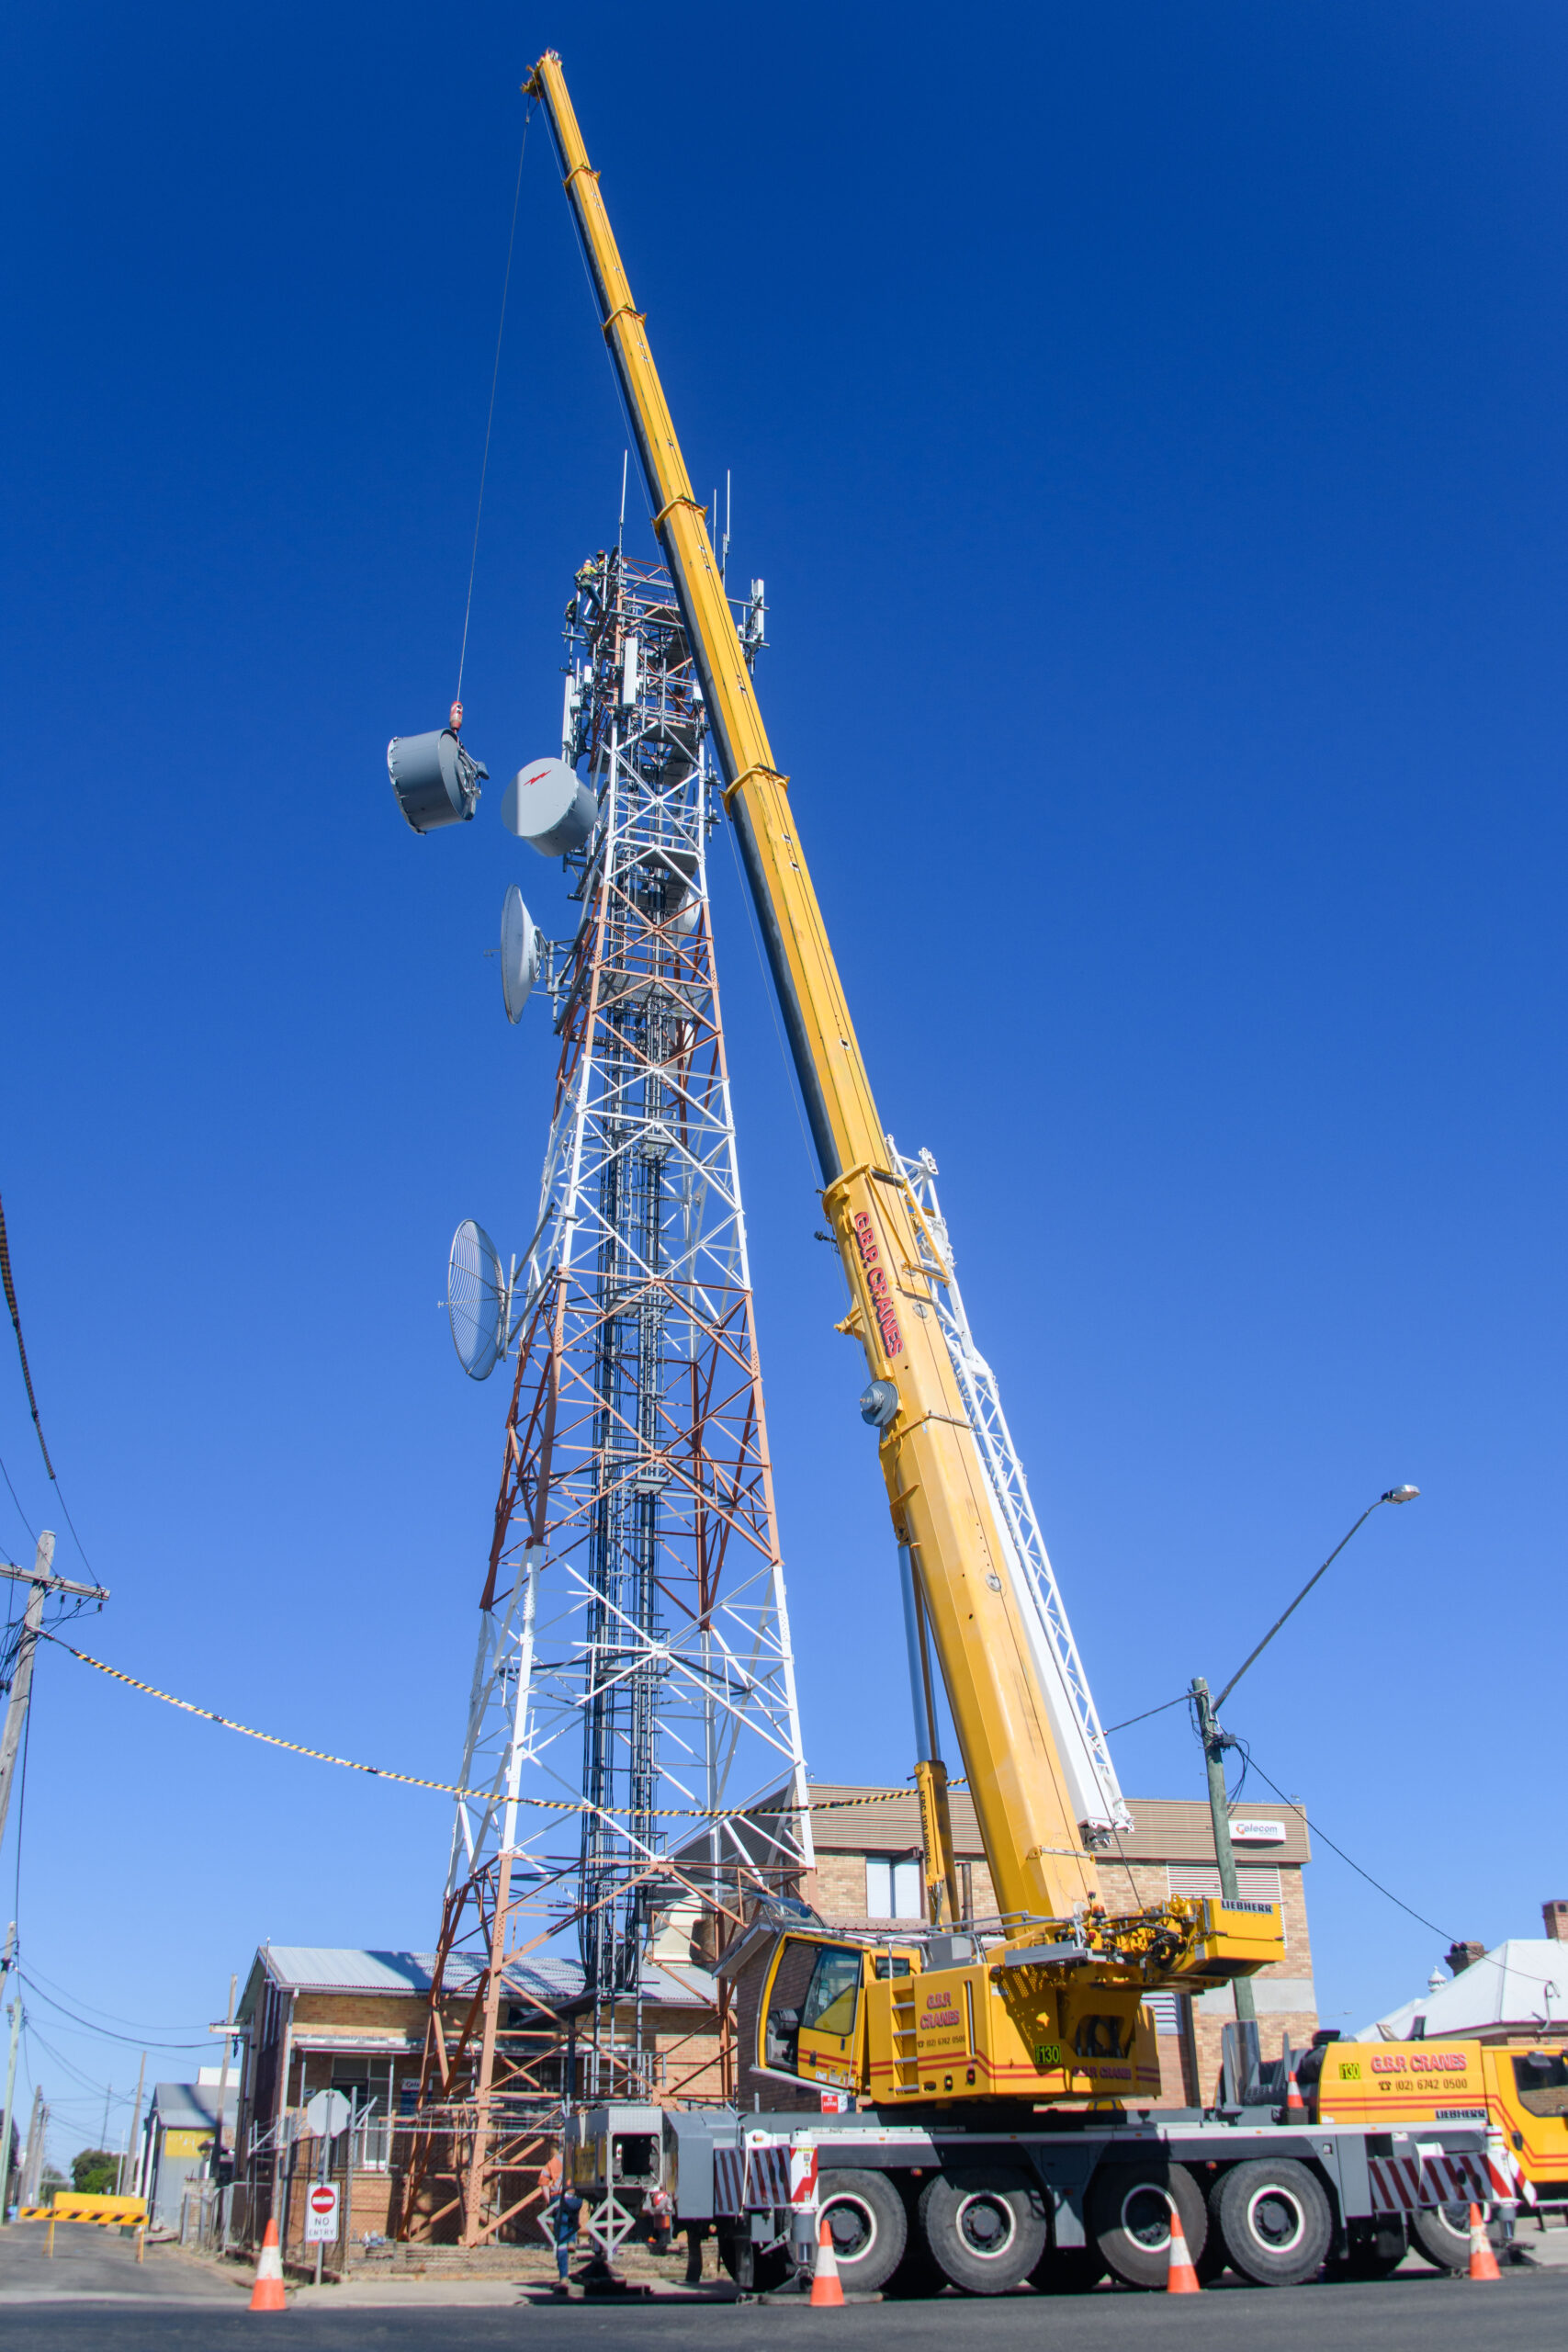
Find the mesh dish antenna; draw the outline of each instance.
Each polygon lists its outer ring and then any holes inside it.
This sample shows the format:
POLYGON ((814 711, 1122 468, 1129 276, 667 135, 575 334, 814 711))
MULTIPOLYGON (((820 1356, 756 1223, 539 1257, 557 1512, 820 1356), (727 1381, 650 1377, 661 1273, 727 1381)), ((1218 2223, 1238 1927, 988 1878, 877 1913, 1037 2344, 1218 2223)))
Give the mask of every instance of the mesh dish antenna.
POLYGON ((464 1370, 472 1380, 488 1378, 505 1350, 511 1293, 494 1244, 483 1228, 471 1219, 459 1224, 454 1236, 448 1261, 447 1306, 454 1345, 464 1370))
POLYGON ((507 1018, 513 1025, 518 1022, 536 982, 540 966, 541 951, 540 936, 528 912, 517 885, 509 886, 502 906, 500 955, 503 996, 507 1018))

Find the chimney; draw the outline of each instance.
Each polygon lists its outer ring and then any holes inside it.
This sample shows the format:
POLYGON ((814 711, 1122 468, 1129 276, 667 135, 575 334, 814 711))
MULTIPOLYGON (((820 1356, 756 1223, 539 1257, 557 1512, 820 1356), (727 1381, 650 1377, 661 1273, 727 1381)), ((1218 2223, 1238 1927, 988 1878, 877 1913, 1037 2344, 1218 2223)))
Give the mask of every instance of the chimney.
POLYGON ((1568 1941, 1568 1900, 1551 1900, 1542 1905, 1546 1937, 1551 1939, 1568 1941))
POLYGON ((1453 1943, 1446 1955, 1446 1961, 1451 1975, 1456 1977, 1485 1956, 1485 1945, 1473 1941, 1453 1943))

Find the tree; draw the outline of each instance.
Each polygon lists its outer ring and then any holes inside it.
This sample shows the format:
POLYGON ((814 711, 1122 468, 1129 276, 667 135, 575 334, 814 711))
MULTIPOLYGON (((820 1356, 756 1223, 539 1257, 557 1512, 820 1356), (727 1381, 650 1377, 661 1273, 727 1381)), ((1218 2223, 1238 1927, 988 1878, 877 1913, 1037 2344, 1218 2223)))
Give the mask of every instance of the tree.
POLYGON ((73 2187, 79 2194, 106 2194, 113 2190, 119 2157, 117 2152, 90 2148, 80 2152, 72 2158, 73 2187))

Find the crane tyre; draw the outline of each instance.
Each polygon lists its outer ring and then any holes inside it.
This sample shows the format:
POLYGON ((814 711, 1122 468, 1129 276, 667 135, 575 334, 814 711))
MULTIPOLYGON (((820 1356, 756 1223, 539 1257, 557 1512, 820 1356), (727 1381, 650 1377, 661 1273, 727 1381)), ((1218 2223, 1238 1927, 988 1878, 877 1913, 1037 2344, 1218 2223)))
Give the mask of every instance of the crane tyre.
POLYGON ((1327 2255, 1333 2236, 1333 2218, 1327 2194, 1315 2176, 1303 2164, 1289 2159, 1247 2161, 1227 2170, 1215 2194, 1215 2221, 1232 2267, 1256 2285, 1293 2286, 1316 2276, 1327 2255))
POLYGON ((1190 2253, 1195 2264, 1201 2258, 1208 2240, 1208 2212, 1201 2188, 1185 2165, 1155 2161, 1102 2166, 1091 2181, 1087 2214, 1089 2235, 1112 2274, 1125 2284, 1138 2288, 1164 2289, 1168 2276, 1171 2208, 1176 2210, 1190 2253))
MULTIPOLYGON (((1421 2208, 1408 2214, 1411 2248, 1441 2271, 1468 2271, 1469 2256, 1468 2206, 1450 2205, 1438 2208, 1421 2208)), ((1501 2246, 1502 2231, 1489 2222, 1488 2234, 1495 2251, 1501 2246)))
POLYGON ((1005 2293, 1029 2278, 1045 2251, 1048 2229, 1043 2199, 1037 2184, 1018 2168, 1000 2165, 967 2166, 940 2173, 927 2183, 919 2198, 919 2217, 925 2243, 948 2280, 966 2292, 984 2295, 1005 2293))
MULTIPOLYGON (((791 2274, 792 2267, 787 2252, 782 2247, 754 2247, 752 2255, 752 2290, 759 2293, 770 2292, 784 2286, 791 2274)), ((740 2232, 721 2228, 717 2234, 718 2254, 724 2267, 732 2280, 738 2279, 739 2250, 743 2241, 740 2232)))
POLYGON ((1078 2294, 1091 2290, 1107 2274, 1107 2265, 1098 2247, 1090 2245, 1079 2248, 1049 2247, 1030 2275, 1030 2281, 1039 2292, 1054 2294, 1078 2294))
POLYGON ((874 2292, 883 2288, 894 2277, 906 2254, 909 2235, 907 2208, 895 2182, 881 2171, 835 2168, 818 2175, 818 2221, 828 2221, 840 2281, 846 2292, 874 2292))

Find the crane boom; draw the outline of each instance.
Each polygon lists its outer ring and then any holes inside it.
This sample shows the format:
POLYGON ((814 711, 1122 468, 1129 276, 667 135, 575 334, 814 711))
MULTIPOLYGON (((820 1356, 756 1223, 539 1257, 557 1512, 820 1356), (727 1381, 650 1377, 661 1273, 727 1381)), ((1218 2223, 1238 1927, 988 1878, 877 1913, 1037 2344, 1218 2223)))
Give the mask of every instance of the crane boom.
POLYGON ((1073 1799, 1037 1679, 989 1481, 954 1374, 922 1255, 917 1205, 881 1123, 782 774, 775 763, 699 500, 694 494, 667 402, 556 54, 546 53, 530 79, 551 129, 654 510, 654 528, 668 563, 705 702, 724 790, 763 935, 823 1177, 823 1199, 855 1301, 848 1320, 881 1392, 880 1454, 897 1540, 908 1549, 942 1673, 1001 1916, 1010 1927, 1066 1917, 1096 1900, 1096 1866, 1080 1836, 1073 1799))

